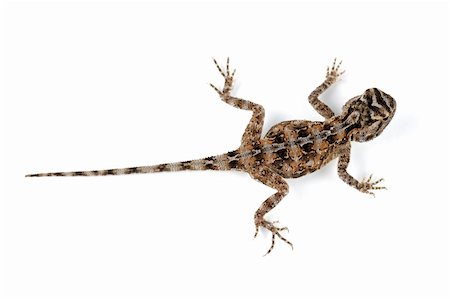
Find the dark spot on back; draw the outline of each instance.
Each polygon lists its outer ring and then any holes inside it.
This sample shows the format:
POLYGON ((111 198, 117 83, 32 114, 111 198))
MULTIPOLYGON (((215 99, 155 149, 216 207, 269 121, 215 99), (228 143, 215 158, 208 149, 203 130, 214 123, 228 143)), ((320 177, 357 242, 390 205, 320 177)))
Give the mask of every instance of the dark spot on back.
POLYGON ((326 141, 330 144, 334 143, 336 139, 336 135, 329 135, 326 140, 328 140, 326 141))
POLYGON ((256 161, 260 162, 264 161, 264 155, 261 150, 259 153, 255 155, 255 157, 256 161))
POLYGON ((230 168, 237 168, 238 164, 238 160, 232 160, 228 162, 230 163, 229 164, 230 168))
POLYGON ((284 143, 285 140, 284 135, 285 134, 279 134, 275 137, 274 142, 277 143, 284 143))
POLYGON ((303 129, 298 131, 298 136, 301 137, 306 137, 310 134, 309 133, 307 129, 303 129))
POLYGON ((236 156, 238 153, 238 151, 236 150, 232 151, 231 151, 227 153, 227 156, 231 158, 236 156))
POLYGON ((311 142, 309 143, 307 143, 301 146, 301 147, 304 152, 308 152, 312 151, 313 143, 311 142))
POLYGON ((289 158, 289 154, 287 150, 288 149, 281 149, 275 152, 277 156, 278 156, 282 159, 286 159, 289 158))

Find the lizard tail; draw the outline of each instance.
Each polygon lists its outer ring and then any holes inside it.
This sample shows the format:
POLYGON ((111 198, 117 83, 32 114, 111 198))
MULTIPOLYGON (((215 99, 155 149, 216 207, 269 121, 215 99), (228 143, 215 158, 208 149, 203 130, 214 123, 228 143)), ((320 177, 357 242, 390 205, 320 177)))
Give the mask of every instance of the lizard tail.
POLYGON ((229 170, 238 168, 237 151, 232 151, 227 153, 200 159, 186 161, 173 163, 166 163, 149 166, 145 166, 124 168, 120 168, 99 170, 83 171, 61 172, 27 174, 26 177, 37 177, 60 176, 96 176, 117 175, 138 174, 176 171, 189 170, 229 170))

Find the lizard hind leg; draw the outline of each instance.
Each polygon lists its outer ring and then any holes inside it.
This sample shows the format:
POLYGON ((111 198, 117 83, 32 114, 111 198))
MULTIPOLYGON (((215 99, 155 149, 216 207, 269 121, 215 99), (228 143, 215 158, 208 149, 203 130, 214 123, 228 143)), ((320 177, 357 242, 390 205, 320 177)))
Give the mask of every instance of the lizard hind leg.
POLYGON ((289 229, 286 227, 279 227, 275 225, 277 221, 272 222, 264 219, 265 214, 272 210, 288 193, 289 186, 282 176, 272 171, 266 167, 261 167, 257 168, 254 168, 248 171, 253 178, 270 187, 278 191, 264 201, 255 213, 254 218, 255 226, 256 228, 255 237, 257 236, 260 227, 269 230, 272 234, 272 241, 269 249, 265 255, 269 254, 273 249, 275 245, 275 239, 277 237, 289 245, 290 245, 293 250, 293 244, 280 234, 281 232, 289 229))

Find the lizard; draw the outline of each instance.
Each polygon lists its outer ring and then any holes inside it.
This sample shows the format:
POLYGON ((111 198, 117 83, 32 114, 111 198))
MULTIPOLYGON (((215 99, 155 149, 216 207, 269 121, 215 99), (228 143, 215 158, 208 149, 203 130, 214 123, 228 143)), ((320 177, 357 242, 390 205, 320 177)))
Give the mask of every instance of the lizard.
POLYGON ((273 252, 276 236, 293 248, 293 244, 280 233, 288 227, 279 227, 276 221, 266 220, 265 215, 277 206, 288 193, 289 187, 286 179, 300 177, 316 171, 334 159, 338 159, 338 176, 346 183, 361 192, 374 195, 373 191, 387 188, 378 185, 383 179, 372 181, 372 175, 360 181, 347 172, 351 151, 351 141, 360 142, 370 141, 381 134, 393 117, 396 109, 396 101, 388 94, 377 88, 370 88, 346 102, 340 114, 336 114, 318 97, 339 80, 344 72, 340 69, 342 62, 337 63, 335 58, 331 67, 327 67, 325 79, 319 86, 312 91, 308 98, 310 105, 325 119, 321 121, 296 120, 284 121, 275 125, 262 137, 265 111, 262 105, 231 95, 236 69, 231 72, 228 57, 225 68, 221 68, 214 58, 214 64, 224 79, 224 84, 222 90, 210 83, 222 101, 236 108, 253 112, 251 118, 242 136, 240 145, 237 149, 222 154, 193 160, 147 166, 86 171, 58 172, 29 174, 25 177, 68 176, 97 176, 135 174, 190 170, 234 170, 247 172, 251 177, 276 191, 263 202, 254 214, 255 239, 261 227, 267 229, 272 235, 271 245, 265 255, 273 252))

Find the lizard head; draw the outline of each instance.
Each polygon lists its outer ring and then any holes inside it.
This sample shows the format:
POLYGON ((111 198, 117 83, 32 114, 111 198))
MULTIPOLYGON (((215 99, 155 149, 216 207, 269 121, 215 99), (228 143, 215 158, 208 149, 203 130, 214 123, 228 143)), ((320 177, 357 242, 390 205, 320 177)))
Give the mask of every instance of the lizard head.
POLYGON ((376 88, 369 88, 362 95, 354 98, 348 102, 344 107, 344 115, 352 115, 355 120, 355 123, 349 127, 349 134, 352 141, 363 142, 368 141, 380 135, 384 129, 389 123, 394 115, 396 108, 396 102, 391 96, 376 88))

